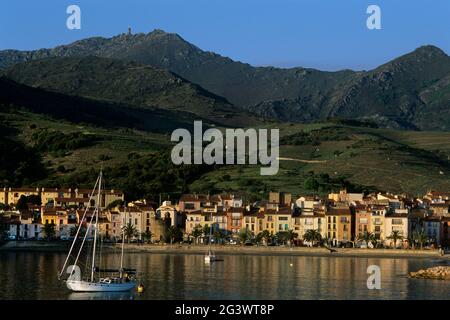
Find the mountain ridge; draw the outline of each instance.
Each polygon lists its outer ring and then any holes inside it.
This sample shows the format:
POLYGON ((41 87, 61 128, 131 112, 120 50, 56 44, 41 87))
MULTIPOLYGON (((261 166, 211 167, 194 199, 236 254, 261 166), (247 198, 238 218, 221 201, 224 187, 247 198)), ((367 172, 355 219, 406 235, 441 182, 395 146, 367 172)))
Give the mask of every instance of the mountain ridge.
POLYGON ((218 96, 223 97, 233 105, 251 111, 259 116, 282 121, 307 122, 335 118, 370 119, 385 127, 391 128, 427 130, 450 130, 450 118, 440 116, 443 111, 446 115, 450 106, 447 96, 450 86, 446 80, 450 73, 450 59, 444 51, 432 45, 422 46, 407 54, 368 71, 358 71, 346 70, 332 72, 300 67, 291 68, 255 67, 245 63, 236 61, 212 52, 204 51, 183 39, 177 34, 156 30, 147 34, 142 33, 134 35, 123 34, 110 38, 95 37, 77 41, 68 45, 28 52, 0 52, 0 69, 21 62, 52 57, 64 57, 93 55, 103 57, 136 62, 168 70, 218 96))

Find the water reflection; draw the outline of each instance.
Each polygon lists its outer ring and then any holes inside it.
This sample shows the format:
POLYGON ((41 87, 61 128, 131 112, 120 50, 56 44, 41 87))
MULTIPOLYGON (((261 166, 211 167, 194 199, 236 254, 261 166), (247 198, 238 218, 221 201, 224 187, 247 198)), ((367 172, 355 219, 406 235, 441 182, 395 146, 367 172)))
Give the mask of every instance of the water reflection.
POLYGON ((131 292, 124 293, 122 292, 104 292, 92 293, 85 292, 81 293, 70 293, 68 297, 69 300, 134 300, 135 298, 135 294, 131 292))
MULTIPOLYGON (((407 279, 408 272, 437 265, 448 264, 448 260, 436 259, 404 259, 339 257, 222 255, 223 261, 205 266, 203 255, 159 254, 130 254, 125 256, 125 265, 138 270, 138 279, 147 289, 140 295, 134 291, 127 293, 70 293, 65 284, 57 279, 57 273, 64 261, 65 256, 61 253, 11 253, 1 252, 0 257, 0 299, 98 299, 103 300, 116 299, 121 300, 138 299, 449 299, 450 285, 449 281, 407 279), (367 270, 368 265, 378 265, 381 269, 381 290, 368 290, 366 283, 368 275, 367 270)), ((107 254, 101 261, 108 265, 114 265, 117 261, 116 254, 107 254)))

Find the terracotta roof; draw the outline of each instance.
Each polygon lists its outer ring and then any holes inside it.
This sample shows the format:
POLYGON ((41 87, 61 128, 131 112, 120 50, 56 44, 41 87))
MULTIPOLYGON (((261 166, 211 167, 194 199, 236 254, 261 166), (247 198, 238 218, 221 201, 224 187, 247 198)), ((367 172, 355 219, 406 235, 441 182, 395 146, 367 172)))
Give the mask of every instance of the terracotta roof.
POLYGON ((326 215, 351 215, 350 209, 342 208, 329 208, 331 209, 327 210, 326 215))
POLYGON ((186 215, 190 215, 191 214, 196 215, 200 215, 204 212, 201 210, 194 210, 192 211, 186 211, 186 215))
POLYGON ((187 202, 194 202, 203 201, 207 199, 207 196, 202 194, 195 194, 197 195, 191 194, 183 194, 180 198, 179 202, 180 201, 187 202))
POLYGON ((86 203, 84 202, 89 202, 89 198, 56 198, 54 199, 58 202, 81 202, 86 203))
POLYGON ((406 218, 408 217, 408 213, 390 213, 385 215, 385 218, 406 218))

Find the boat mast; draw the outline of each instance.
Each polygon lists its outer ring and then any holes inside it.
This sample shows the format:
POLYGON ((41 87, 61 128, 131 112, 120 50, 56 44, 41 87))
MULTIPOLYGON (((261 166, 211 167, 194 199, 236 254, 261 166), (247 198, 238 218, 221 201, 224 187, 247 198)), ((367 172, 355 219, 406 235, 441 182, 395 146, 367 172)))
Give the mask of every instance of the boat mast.
POLYGON ((212 236, 213 220, 213 216, 211 211, 210 216, 211 221, 210 225, 210 229, 209 244, 209 255, 211 255, 211 244, 212 236))
POLYGON ((100 196, 101 192, 102 176, 102 169, 100 172, 98 188, 98 192, 95 213, 95 222, 94 241, 93 248, 92 263, 91 278, 91 282, 95 281, 94 280, 95 261, 96 247, 97 238, 98 222, 98 218, 100 205, 100 201, 101 197, 100 196))
MULTIPOLYGON (((74 239, 72 242, 70 249, 60 273, 58 275, 58 280, 61 277, 69 260, 70 257, 73 250, 84 221, 87 213, 88 207, 86 207, 84 211, 83 215, 79 223, 74 239)), ((99 177, 97 177, 97 179, 93 189, 89 196, 89 202, 91 201, 94 195, 95 190, 99 181, 99 177)), ((84 239, 86 238, 86 234, 87 234, 89 230, 86 230, 85 236, 84 239)), ((75 266, 76 265, 78 258, 75 262, 75 266)), ((80 249, 81 251, 82 247, 82 245, 80 249)), ((73 270, 73 268, 71 272, 72 274, 73 270)), ((79 255, 78 253, 77 258, 79 255)), ((84 240, 83 243, 84 245, 84 240)))
POLYGON ((122 278, 123 274, 123 261, 124 251, 125 233, 125 226, 127 209, 126 204, 124 204, 125 206, 124 218, 122 222, 122 241, 121 252, 120 269, 120 278, 122 278))

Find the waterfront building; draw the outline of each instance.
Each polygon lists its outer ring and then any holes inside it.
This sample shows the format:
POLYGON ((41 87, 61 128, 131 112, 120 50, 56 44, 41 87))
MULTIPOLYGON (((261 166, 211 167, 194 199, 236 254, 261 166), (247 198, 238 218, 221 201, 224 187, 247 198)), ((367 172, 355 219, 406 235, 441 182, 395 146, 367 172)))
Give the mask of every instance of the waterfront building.
POLYGON ((388 203, 384 204, 375 204, 371 205, 370 210, 370 223, 369 221, 370 227, 369 232, 373 234, 374 234, 376 240, 380 241, 384 241, 386 236, 385 231, 385 218, 387 211, 387 207, 388 203))
POLYGON ((403 240, 397 242, 397 247, 399 244, 404 247, 407 243, 409 235, 408 213, 408 209, 398 209, 393 212, 386 214, 384 219, 385 223, 385 230, 384 235, 385 233, 384 243, 389 246, 393 246, 394 244, 393 240, 388 238, 394 233, 392 232, 397 231, 402 236, 403 240))
POLYGON ((351 213, 349 208, 338 208, 332 207, 327 210, 325 214, 326 218, 327 226, 327 238, 334 244, 344 243, 352 241, 351 236, 351 213))
POLYGON ((172 204, 172 202, 170 201, 164 201, 161 206, 156 209, 156 215, 157 219, 165 220, 163 222, 169 226, 172 226, 180 228, 185 228, 185 214, 178 210, 176 205, 172 204))
POLYGON ((243 220, 245 209, 243 208, 228 208, 226 212, 227 226, 227 231, 233 235, 237 235, 241 230, 243 227, 243 220))
POLYGON ((305 233, 309 230, 313 230, 317 231, 321 234, 322 238, 327 238, 327 221, 325 213, 325 207, 317 207, 312 211, 305 211, 301 213, 298 217, 293 218, 294 228, 293 227, 294 231, 297 232, 299 239, 303 240, 305 233), (298 223, 297 225, 296 219, 298 219, 298 223))
POLYGON ((355 233, 356 239, 360 238, 360 236, 366 233, 371 232, 372 228, 371 223, 372 219, 371 218, 371 210, 368 206, 364 205, 358 205, 356 206, 355 207, 355 233))

